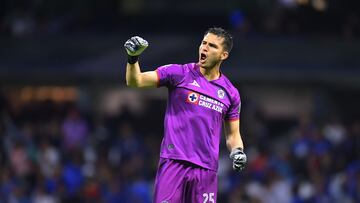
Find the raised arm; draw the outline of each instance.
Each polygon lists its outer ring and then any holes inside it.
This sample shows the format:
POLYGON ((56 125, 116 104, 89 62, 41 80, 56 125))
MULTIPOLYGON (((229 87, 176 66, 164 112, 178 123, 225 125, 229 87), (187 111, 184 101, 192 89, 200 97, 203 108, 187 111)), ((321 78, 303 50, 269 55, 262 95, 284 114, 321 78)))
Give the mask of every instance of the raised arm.
POLYGON ((138 59, 141 53, 147 48, 148 44, 148 42, 142 38, 137 36, 135 36, 126 41, 124 45, 128 55, 128 60, 126 68, 126 82, 127 86, 134 87, 156 87, 158 82, 158 78, 156 73, 155 71, 141 72, 141 69, 139 64, 138 59))
POLYGON ((126 72, 126 82, 127 86, 132 87, 136 87, 140 88, 145 87, 156 87, 158 82, 157 72, 153 71, 141 72, 141 70, 138 62, 134 63, 136 64, 131 64, 127 63, 126 72))

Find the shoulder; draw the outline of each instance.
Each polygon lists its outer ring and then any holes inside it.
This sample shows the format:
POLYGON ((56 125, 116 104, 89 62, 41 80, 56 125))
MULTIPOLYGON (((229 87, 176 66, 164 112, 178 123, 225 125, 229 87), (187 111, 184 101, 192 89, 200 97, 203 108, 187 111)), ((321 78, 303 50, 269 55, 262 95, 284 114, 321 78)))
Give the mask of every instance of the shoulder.
POLYGON ((228 78, 224 75, 223 76, 222 85, 226 92, 230 95, 230 99, 233 101, 240 100, 240 94, 238 90, 228 78))
POLYGON ((192 64, 167 64, 169 65, 164 65, 157 68, 156 71, 158 75, 158 77, 160 81, 160 85, 171 85, 175 86, 183 81, 185 77, 193 72, 195 66, 192 64))
POLYGON ((169 69, 174 70, 176 69, 177 70, 185 71, 189 71, 193 69, 194 69, 195 65, 192 63, 189 63, 185 64, 168 64, 160 66, 156 69, 161 70, 169 69))
POLYGON ((156 71, 165 72, 163 71, 168 72, 174 74, 186 74, 195 70, 195 63, 189 63, 185 64, 169 64, 163 65, 157 68, 156 71))

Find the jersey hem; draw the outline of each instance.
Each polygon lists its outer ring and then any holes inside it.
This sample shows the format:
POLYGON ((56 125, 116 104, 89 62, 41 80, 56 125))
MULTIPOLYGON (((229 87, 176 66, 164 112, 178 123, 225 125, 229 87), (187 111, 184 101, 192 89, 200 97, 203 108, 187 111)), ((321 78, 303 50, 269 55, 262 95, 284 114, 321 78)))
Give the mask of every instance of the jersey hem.
POLYGON ((216 172, 218 171, 214 169, 198 162, 192 161, 185 158, 177 157, 168 156, 164 155, 160 155, 161 158, 169 159, 178 160, 184 161, 194 164, 198 166, 212 171, 216 172))

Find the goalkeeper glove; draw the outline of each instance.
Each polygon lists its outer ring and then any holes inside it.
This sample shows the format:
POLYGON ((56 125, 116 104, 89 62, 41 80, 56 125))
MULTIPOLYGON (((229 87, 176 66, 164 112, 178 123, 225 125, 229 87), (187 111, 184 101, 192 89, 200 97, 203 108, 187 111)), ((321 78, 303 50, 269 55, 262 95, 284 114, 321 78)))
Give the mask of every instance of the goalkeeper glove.
POLYGON ((240 148, 237 148, 233 149, 231 153, 230 152, 230 157, 233 161, 233 169, 236 171, 242 171, 245 167, 247 161, 247 157, 245 153, 244 153, 242 148, 238 147, 240 148))
POLYGON ((142 38, 138 36, 133 36, 135 37, 132 37, 125 42, 124 46, 127 52, 128 56, 128 62, 129 64, 133 64, 137 62, 140 54, 148 47, 148 42, 142 38))

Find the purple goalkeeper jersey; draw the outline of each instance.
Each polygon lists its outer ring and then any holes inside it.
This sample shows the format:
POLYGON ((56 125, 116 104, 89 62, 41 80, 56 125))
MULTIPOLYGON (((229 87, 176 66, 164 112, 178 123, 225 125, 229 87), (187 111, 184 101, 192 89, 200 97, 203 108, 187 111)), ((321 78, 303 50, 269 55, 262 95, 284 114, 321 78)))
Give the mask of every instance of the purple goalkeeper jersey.
POLYGON ((222 125, 224 120, 239 120, 240 106, 241 105, 239 92, 223 74, 217 79, 209 82, 202 74, 199 66, 195 63, 183 64, 185 65, 174 64, 158 67, 156 71, 158 78, 158 86, 166 86, 169 92, 164 124, 164 136, 161 145, 160 157, 187 161, 211 170, 217 171, 218 165, 219 148, 220 142, 222 125))

